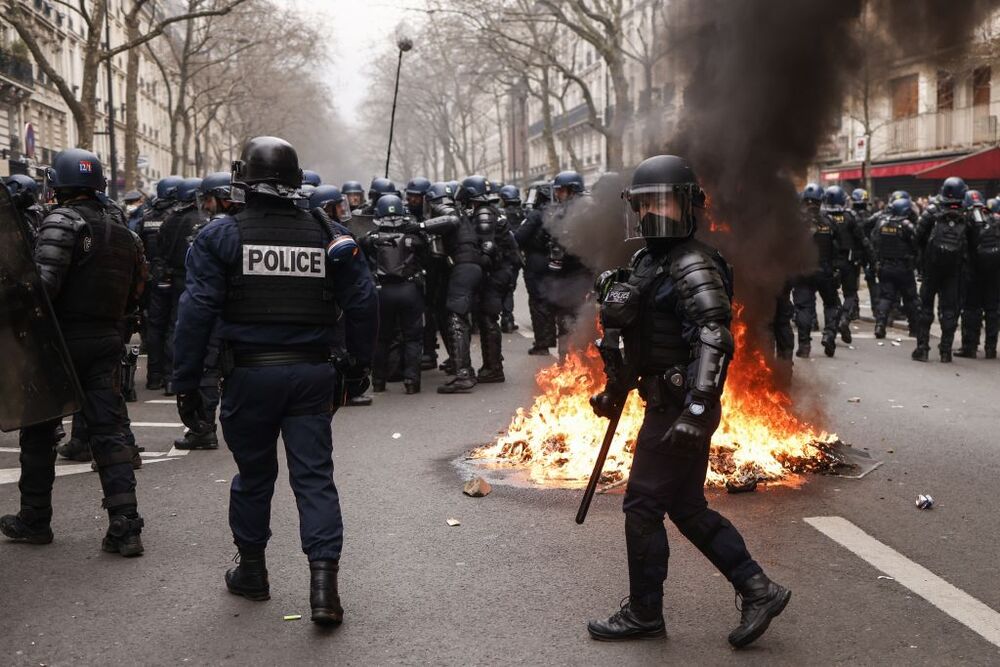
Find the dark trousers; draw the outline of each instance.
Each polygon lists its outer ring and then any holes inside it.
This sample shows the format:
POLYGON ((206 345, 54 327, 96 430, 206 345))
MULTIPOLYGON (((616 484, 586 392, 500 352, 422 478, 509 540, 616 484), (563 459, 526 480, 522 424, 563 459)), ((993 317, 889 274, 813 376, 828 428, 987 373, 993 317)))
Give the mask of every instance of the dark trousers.
POLYGON ((545 279, 548 274, 548 256, 540 253, 527 253, 526 258, 526 264, 524 268, 524 278, 526 290, 528 294, 529 310, 534 338, 534 346, 539 347, 555 347, 557 343, 557 330, 555 316, 544 291, 544 285, 545 279))
POLYGON ((978 348, 982 326, 985 319, 985 349, 996 351, 1000 328, 1000 266, 977 264, 966 285, 964 302, 962 312, 962 349, 974 350, 978 348))
MULTIPOLYGON (((85 424, 93 458, 97 465, 104 497, 112 500, 108 509, 134 508, 136 482, 131 463, 132 452, 128 446, 126 406, 120 390, 122 341, 120 335, 114 334, 96 338, 75 338, 67 336, 66 343, 84 393, 81 424, 85 424)), ((56 445, 54 428, 58 420, 24 428, 20 434, 20 449, 21 475, 19 485, 22 506, 40 509, 43 514, 51 512, 51 493, 55 475, 56 445)))
POLYGON ((937 298, 938 312, 941 328, 941 337, 939 349, 943 351, 950 351, 953 346, 955 334, 957 328, 961 294, 962 270, 958 268, 940 269, 929 266, 924 269, 919 295, 920 303, 920 318, 917 339, 917 348, 929 351, 930 327, 934 320, 934 305, 937 298))
MULTIPOLYGON (((750 554, 740 533, 726 518, 709 508, 704 493, 709 451, 707 442, 704 447, 681 451, 665 446, 661 439, 682 411, 680 405, 670 405, 661 410, 647 410, 637 438, 635 455, 625 495, 623 508, 626 516, 626 540, 628 555, 630 594, 633 600, 648 608, 662 609, 663 586, 668 570, 669 547, 663 519, 668 516, 683 535, 694 544, 731 583, 738 587, 761 570, 750 554)), ((716 408, 715 421, 717 426, 721 412, 716 408)))
POLYGON ((339 559, 343 538, 343 527, 338 493, 333 481, 331 421, 334 401, 335 371, 331 364, 299 364, 281 366, 237 367, 224 380, 220 419, 225 439, 240 472, 232 479, 230 499, 230 526, 237 546, 252 549, 264 549, 270 537, 271 501, 278 472, 277 441, 280 433, 284 443, 291 484, 298 508, 302 549, 310 560, 339 559))
POLYGON ((843 301, 840 322, 846 323, 859 317, 859 300, 858 293, 860 281, 860 269, 859 265, 842 257, 837 264, 840 286, 843 296, 843 301))
POLYGON ((449 268, 445 260, 435 259, 428 263, 426 270, 425 283, 425 302, 423 336, 423 354, 436 358, 438 346, 438 333, 444 331, 447 318, 447 311, 445 307, 448 285, 449 268))
POLYGON ((815 315, 815 299, 818 292, 823 303, 824 323, 823 340, 834 339, 838 330, 841 305, 837 289, 837 280, 831 270, 821 270, 814 273, 797 279, 792 291, 799 342, 800 346, 810 344, 812 326, 815 315))
POLYGON ((420 360, 424 349, 423 340, 423 319, 425 308, 423 292, 416 283, 409 281, 400 283, 386 283, 379 287, 379 333, 373 361, 373 378, 385 382, 388 378, 389 370, 387 362, 390 348, 394 340, 401 339, 400 366, 404 381, 420 383, 420 360))
POLYGON ((588 294, 593 285, 593 277, 585 270, 567 272, 549 272, 541 286, 546 296, 548 310, 554 316, 556 340, 560 359, 565 358, 569 351, 571 335, 576 328, 578 317, 588 294))
POLYGON ((511 280, 504 293, 502 301, 503 307, 503 315, 506 316, 513 317, 514 301, 514 294, 521 268, 518 265, 512 268, 512 275, 511 280))
POLYGON ((904 309, 911 331, 915 331, 918 323, 919 304, 914 271, 909 263, 895 263, 883 262, 878 273, 879 294, 878 299, 875 303, 875 319, 877 324, 887 327, 892 308, 902 299, 904 309))
POLYGON ((147 356, 147 382, 169 378, 169 369, 164 368, 164 357, 170 318, 172 291, 171 285, 163 283, 156 283, 151 281, 149 285, 148 300, 148 306, 145 325, 146 329, 145 339, 147 356))
POLYGON ((791 321, 795 315, 795 310, 790 296, 791 286, 787 285, 776 299, 775 304, 775 314, 772 323, 772 330, 775 343, 775 350, 778 358, 790 359, 794 351, 795 339, 792 328, 791 321))

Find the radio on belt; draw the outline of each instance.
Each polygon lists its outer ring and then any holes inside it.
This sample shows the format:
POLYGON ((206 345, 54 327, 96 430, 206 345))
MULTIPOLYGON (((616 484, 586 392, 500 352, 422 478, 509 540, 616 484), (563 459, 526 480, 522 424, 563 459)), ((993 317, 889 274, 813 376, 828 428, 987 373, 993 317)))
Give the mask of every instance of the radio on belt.
POLYGON ((303 277, 323 278, 326 274, 325 252, 323 248, 307 247, 244 245, 243 250, 243 275, 303 277))

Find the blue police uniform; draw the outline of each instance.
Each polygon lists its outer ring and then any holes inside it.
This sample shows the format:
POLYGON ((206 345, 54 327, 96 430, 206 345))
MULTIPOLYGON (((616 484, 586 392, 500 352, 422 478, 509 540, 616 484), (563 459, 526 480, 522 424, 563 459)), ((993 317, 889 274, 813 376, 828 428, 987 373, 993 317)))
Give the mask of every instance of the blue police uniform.
POLYGON ((311 561, 340 559, 343 530, 338 494, 333 481, 331 419, 340 397, 334 395, 338 372, 329 361, 331 347, 336 344, 338 309, 343 312, 346 346, 357 367, 370 367, 377 325, 377 298, 372 276, 360 252, 340 262, 330 259, 344 244, 341 229, 326 225, 285 198, 249 193, 247 210, 233 216, 223 216, 209 223, 195 238, 186 260, 186 290, 181 298, 175 340, 174 386, 179 395, 198 390, 209 342, 218 319, 218 334, 233 362, 225 370, 220 418, 224 437, 240 470, 231 483, 230 525, 238 547, 263 550, 268 541, 271 499, 278 470, 277 438, 283 436, 292 486, 299 511, 302 548, 311 561))

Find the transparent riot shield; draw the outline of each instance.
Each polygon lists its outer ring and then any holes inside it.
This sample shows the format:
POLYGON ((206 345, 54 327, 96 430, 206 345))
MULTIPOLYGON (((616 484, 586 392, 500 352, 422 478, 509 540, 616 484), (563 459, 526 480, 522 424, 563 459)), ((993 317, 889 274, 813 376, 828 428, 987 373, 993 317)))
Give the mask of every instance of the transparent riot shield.
POLYGON ((26 226, 13 205, 6 188, 0 188, 0 431, 10 431, 69 415, 81 409, 82 392, 51 306, 32 258, 32 251, 26 226))

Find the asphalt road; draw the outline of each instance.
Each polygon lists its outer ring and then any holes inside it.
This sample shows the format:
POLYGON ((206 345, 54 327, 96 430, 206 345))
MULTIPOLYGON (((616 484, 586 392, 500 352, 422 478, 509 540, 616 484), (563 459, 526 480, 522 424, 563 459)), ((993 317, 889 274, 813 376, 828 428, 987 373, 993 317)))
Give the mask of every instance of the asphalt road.
MULTIPOLYGON (((580 492, 497 486, 486 499, 465 498, 455 458, 504 428, 516 407, 530 403, 533 373, 549 360, 526 356, 530 341, 519 335, 504 336, 508 383, 480 387, 471 396, 438 396, 433 390, 441 374, 427 373, 424 394, 408 397, 394 384, 372 407, 344 410, 334 419, 335 458, 347 530, 340 585, 347 619, 341 628, 326 633, 305 620, 283 621, 283 614, 308 614, 308 570, 298 544, 296 509, 285 479, 280 479, 273 510, 274 537, 268 552, 272 600, 257 604, 227 594, 221 577, 235 551, 227 526, 228 483, 236 470, 226 449, 169 457, 170 441, 182 433, 173 406, 146 390, 130 409, 136 428, 149 457, 138 476, 146 555, 130 561, 99 552, 105 521, 96 474, 76 468, 55 482, 55 543, 41 548, 0 542, 0 663, 12 665, 107 664, 362 664, 654 664, 668 661, 695 664, 997 664, 1000 647, 982 636, 999 627, 1000 579, 997 575, 998 385, 999 362, 959 360, 950 365, 910 362, 911 340, 878 346, 867 331, 859 331, 853 349, 796 363, 796 393, 801 401, 824 409, 823 425, 885 463, 863 480, 815 476, 799 489, 771 488, 744 495, 711 494, 710 502, 743 530, 752 551, 771 576, 795 592, 787 611, 752 649, 734 653, 725 638, 738 619, 731 586, 669 525, 672 553, 665 605, 670 639, 606 645, 587 639, 585 620, 611 613, 627 590, 620 495, 598 495, 585 526, 572 522, 580 492), (881 571, 804 520, 840 516, 899 555, 881 571), (938 503, 930 512, 913 507, 917 493, 931 493, 938 503), (985 604, 969 621, 970 604, 961 591, 985 604)), ((15 435, 0 436, 0 500, 4 512, 17 508, 15 435)))

